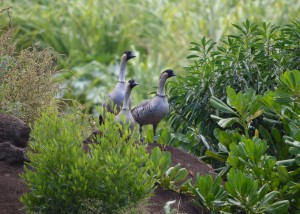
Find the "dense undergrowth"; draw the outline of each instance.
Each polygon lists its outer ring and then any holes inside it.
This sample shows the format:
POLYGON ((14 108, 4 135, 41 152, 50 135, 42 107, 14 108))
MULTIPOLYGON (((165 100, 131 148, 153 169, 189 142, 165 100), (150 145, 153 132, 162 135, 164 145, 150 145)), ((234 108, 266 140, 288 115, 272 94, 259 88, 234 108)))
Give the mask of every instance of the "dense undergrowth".
MULTIPOLYGON (((257 94, 262 95, 268 91, 273 90, 277 88, 280 75, 289 70, 300 69, 299 64, 300 57, 299 46, 299 39, 300 25, 299 21, 295 20, 284 26, 273 25, 270 23, 252 23, 248 20, 240 25, 234 25, 238 32, 223 39, 222 44, 218 46, 210 39, 203 37, 199 43, 193 42, 191 50, 192 54, 188 57, 191 61, 190 65, 186 67, 186 71, 185 75, 178 76, 177 82, 170 82, 169 87, 170 98, 169 100, 174 110, 171 112, 169 119, 172 128, 179 133, 177 138, 182 142, 187 142, 187 147, 191 149, 198 154, 203 155, 207 149, 214 150, 217 146, 217 142, 213 131, 219 126, 210 115, 215 114, 223 116, 214 110, 209 103, 211 97, 213 96, 225 101, 227 97, 226 92, 227 85, 231 87, 237 92, 244 92, 249 89, 253 89, 257 94)), ((255 130, 257 120, 251 124, 255 130)), ((253 131, 249 134, 253 136, 253 131)))
POLYGON ((299 169, 300 161, 300 114, 300 73, 299 69, 300 59, 300 33, 300 22, 295 20, 283 27, 264 23, 260 25, 247 21, 240 25, 233 25, 239 30, 238 34, 230 35, 223 41, 224 45, 216 48, 214 43, 204 37, 199 44, 194 42, 191 50, 196 53, 188 57, 194 61, 186 69, 187 75, 178 77, 178 82, 171 82, 169 86, 170 100, 174 109, 169 118, 172 126, 179 133, 172 141, 202 156, 203 160, 212 163, 221 177, 228 180, 223 188, 218 179, 214 181, 210 178, 200 178, 202 185, 210 185, 211 189, 203 192, 200 185, 194 187, 194 195, 198 198, 198 202, 212 210, 222 212, 243 210, 247 213, 258 213, 271 212, 275 213, 298 212, 300 204, 299 200, 300 188, 299 181, 300 173, 299 169), (230 184, 232 178, 235 182, 230 184))
POLYGON ((121 208, 136 204, 150 194, 154 185, 154 179, 151 175, 152 167, 152 163, 148 157, 145 145, 139 145, 135 144, 133 139, 128 140, 128 134, 123 133, 121 138, 119 134, 119 127, 114 124, 114 115, 107 116, 105 124, 99 128, 104 135, 96 141, 99 143, 91 146, 88 152, 83 149, 83 142, 85 134, 86 120, 78 113, 59 114, 57 110, 50 109, 44 112, 41 117, 37 120, 31 134, 30 152, 28 154, 30 161, 25 169, 25 173, 22 176, 31 192, 23 194, 21 201, 29 212, 56 213, 76 213, 87 208, 83 205, 89 200, 93 199, 98 201, 99 208, 98 213, 112 213, 121 208))

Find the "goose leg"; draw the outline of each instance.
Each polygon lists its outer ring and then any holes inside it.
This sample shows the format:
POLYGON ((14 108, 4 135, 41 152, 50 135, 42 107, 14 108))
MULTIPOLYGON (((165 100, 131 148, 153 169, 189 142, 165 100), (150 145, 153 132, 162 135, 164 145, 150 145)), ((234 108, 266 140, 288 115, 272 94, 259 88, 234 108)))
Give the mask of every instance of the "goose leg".
POLYGON ((142 125, 139 126, 140 138, 140 142, 143 143, 142 129, 142 125))
POLYGON ((157 143, 158 139, 157 134, 156 136, 156 131, 157 125, 153 124, 153 129, 154 139, 154 143, 157 143))

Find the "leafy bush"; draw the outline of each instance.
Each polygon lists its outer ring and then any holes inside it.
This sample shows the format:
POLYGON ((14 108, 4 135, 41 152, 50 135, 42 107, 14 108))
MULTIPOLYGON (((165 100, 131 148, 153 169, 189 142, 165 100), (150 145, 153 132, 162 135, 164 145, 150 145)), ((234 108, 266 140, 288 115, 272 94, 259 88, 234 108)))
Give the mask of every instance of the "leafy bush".
POLYGON ((151 154, 151 159, 154 166, 154 176, 157 180, 157 183, 163 188, 167 189, 171 189, 175 191, 181 190, 181 186, 182 188, 188 181, 180 185, 179 183, 185 180, 187 176, 189 173, 187 169, 185 168, 181 168, 181 166, 179 162, 175 167, 171 167, 171 153, 167 151, 168 152, 162 152, 159 147, 154 147, 151 154))
POLYGON ((251 124, 253 120, 262 115, 263 112, 255 96, 256 95, 253 89, 249 89, 243 94, 240 92, 236 94, 234 90, 230 87, 227 87, 227 100, 228 106, 220 100, 212 96, 210 100, 210 104, 221 112, 228 115, 232 115, 234 117, 226 118, 222 118, 215 115, 211 115, 211 118, 218 120, 218 125, 223 128, 229 127, 236 123, 243 129, 242 133, 247 137, 249 137, 250 133, 251 124))
POLYGON ((194 184, 189 183, 189 188, 191 189, 192 193, 195 197, 195 203, 199 206, 203 205, 204 206, 213 212, 217 212, 226 208, 227 204, 226 202, 227 200, 228 195, 221 183, 221 178, 217 176, 214 180, 211 175, 201 176, 198 173, 196 176, 196 180, 194 184))
POLYGON ((250 177, 245 175, 243 172, 236 172, 232 169, 228 174, 228 181, 225 185, 227 191, 230 196, 228 200, 232 206, 244 211, 247 213, 287 213, 289 205, 289 201, 286 200, 276 201, 276 199, 278 192, 273 191, 269 193, 269 186, 266 184, 259 188, 258 182, 250 177))
MULTIPOLYGON (((298 114, 300 101, 298 97, 299 92, 298 91, 300 76, 300 72, 296 70, 288 71, 281 75, 278 87, 275 91, 268 91, 262 96, 256 96, 252 89, 248 89, 244 94, 240 93, 236 94, 231 87, 227 88, 227 104, 215 97, 210 98, 211 105, 218 110, 219 115, 224 115, 225 119, 219 116, 214 115, 210 116, 219 122, 217 123, 223 128, 232 129, 230 132, 236 133, 236 138, 240 139, 239 135, 245 135, 246 137, 259 136, 267 141, 270 149, 267 151, 276 156, 280 160, 290 158, 291 154, 288 152, 289 148, 289 144, 285 143, 286 139, 293 138, 291 139, 299 140, 300 122, 298 114)), ((227 133, 225 137, 224 131, 216 131, 217 138, 221 144, 227 148, 228 150, 230 142, 228 138, 229 130, 226 130, 227 133)))
POLYGON ((299 147, 299 129, 300 125, 299 120, 299 101, 298 97, 299 89, 300 71, 292 70, 294 71, 288 71, 281 75, 278 87, 274 92, 268 91, 264 96, 256 96, 251 89, 247 90, 244 94, 240 93, 236 94, 231 88, 227 89, 227 104, 214 97, 211 98, 211 104, 226 118, 212 117, 218 120, 219 125, 228 130, 216 130, 215 132, 219 141, 218 148, 218 152, 211 151, 207 151, 206 155, 217 160, 222 160, 225 165, 220 173, 221 176, 225 175, 231 166, 251 177, 261 186, 268 185, 268 190, 277 192, 277 197, 290 201, 290 209, 295 210, 299 205, 299 159, 300 152, 299 147), (249 138, 249 129, 252 125, 254 119, 260 115, 260 119, 256 125, 255 130, 252 134, 253 138, 249 138), (243 102, 245 105, 238 105, 243 102))
POLYGON ((34 47, 22 50, 20 53, 15 53, 15 47, 11 40, 13 30, 10 29, 0 35, 0 86, 1 90, 0 101, 0 111, 12 114, 24 120, 25 122, 32 123, 40 116, 42 110, 47 107, 52 105, 54 101, 53 97, 57 91, 57 88, 55 84, 52 80, 52 75, 56 72, 56 68, 54 65, 55 55, 51 49, 46 49, 39 51, 34 47))
POLYGON ((204 37, 199 43, 194 43, 191 49, 194 53, 187 58, 193 60, 186 69, 186 75, 177 77, 178 82, 171 82, 168 84, 170 97, 169 101, 173 109, 170 115, 169 120, 173 129, 180 133, 178 139, 184 142, 186 137, 190 149, 199 154, 203 155, 206 149, 215 150, 217 142, 213 134, 214 129, 218 126, 209 115, 213 114, 222 117, 209 104, 210 97, 214 96, 224 102, 226 98, 226 87, 230 86, 237 92, 244 92, 252 88, 256 94, 262 94, 277 87, 279 76, 288 70, 299 69, 299 39, 300 25, 299 21, 292 21, 291 24, 282 27, 272 25, 268 23, 257 24, 251 23, 247 20, 241 25, 234 25, 238 32, 237 34, 227 36, 226 40, 222 40, 222 45, 216 47, 216 43, 204 37))
POLYGON ((32 138, 30 144, 31 151, 28 156, 30 160, 22 176, 30 191, 21 197, 21 202, 26 206, 26 210, 30 212, 57 213, 77 213, 91 200, 95 200, 99 202, 97 205, 101 213, 112 213, 116 210, 137 204, 142 199, 151 194, 154 183, 154 179, 149 174, 152 170, 152 164, 148 156, 145 146, 135 145, 132 139, 125 141, 128 137, 128 133, 120 137, 119 132, 119 128, 114 124, 113 115, 108 116, 105 125, 98 127, 104 136, 96 140, 100 143, 92 146, 87 154, 82 147, 83 137, 86 133, 83 133, 84 128, 87 124, 81 114, 70 113, 59 116, 57 110, 52 110, 43 113, 41 118, 37 120, 32 131, 32 138))
POLYGON ((213 179, 211 175, 201 176, 197 175, 196 180, 194 185, 190 184, 189 185, 192 192, 195 197, 194 201, 199 206, 203 205, 214 213, 218 212, 225 213, 238 213, 242 212, 249 213, 287 213, 289 205, 289 200, 278 200, 279 192, 275 191, 270 191, 268 184, 260 185, 258 181, 253 179, 251 176, 245 174, 241 171, 236 171, 233 169, 228 172, 227 181, 224 188, 220 177, 213 179))

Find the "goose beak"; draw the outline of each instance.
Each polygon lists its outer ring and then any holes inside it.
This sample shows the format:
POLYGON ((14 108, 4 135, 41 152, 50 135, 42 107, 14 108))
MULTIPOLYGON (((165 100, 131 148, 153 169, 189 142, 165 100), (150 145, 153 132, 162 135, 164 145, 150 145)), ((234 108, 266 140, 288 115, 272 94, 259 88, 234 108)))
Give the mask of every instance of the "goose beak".
POLYGON ((133 85, 133 87, 137 86, 139 84, 135 82, 133 85))
POLYGON ((128 55, 128 60, 129 60, 136 57, 136 55, 133 55, 135 54, 131 52, 129 56, 128 55))

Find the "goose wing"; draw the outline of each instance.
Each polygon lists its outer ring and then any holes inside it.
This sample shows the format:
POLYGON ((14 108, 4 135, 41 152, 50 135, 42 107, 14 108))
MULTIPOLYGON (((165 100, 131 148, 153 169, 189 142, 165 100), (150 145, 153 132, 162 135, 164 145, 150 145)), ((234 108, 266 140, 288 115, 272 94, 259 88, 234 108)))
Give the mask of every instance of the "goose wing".
POLYGON ((152 114, 155 109, 154 107, 153 109, 153 99, 149 99, 151 100, 145 100, 143 101, 137 106, 133 109, 132 110, 132 115, 135 121, 140 124, 147 124, 151 123, 151 122, 153 118, 150 117, 154 116, 152 114))
POLYGON ((150 106, 151 100, 145 100, 143 101, 138 105, 132 109, 132 114, 133 112, 144 111, 145 107, 146 108, 149 104, 150 106))

